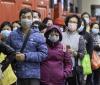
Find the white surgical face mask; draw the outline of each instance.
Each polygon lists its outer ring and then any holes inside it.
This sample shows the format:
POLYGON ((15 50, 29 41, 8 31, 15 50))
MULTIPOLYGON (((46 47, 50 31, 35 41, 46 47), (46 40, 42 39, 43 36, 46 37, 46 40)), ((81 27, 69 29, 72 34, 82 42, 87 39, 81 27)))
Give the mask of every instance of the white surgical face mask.
POLYGON ((30 27, 31 26, 33 21, 29 19, 21 19, 21 25, 25 27, 25 26, 30 27))
POLYGON ((1 33, 4 39, 5 38, 6 38, 10 35, 11 31, 7 30, 2 30, 1 33))
POLYGON ((92 33, 97 34, 99 33, 99 29, 97 29, 93 28, 92 31, 92 33))
POLYGON ((54 35, 54 36, 49 35, 48 39, 52 42, 56 42, 59 41, 59 36, 54 35))
POLYGON ((81 25, 79 29, 78 28, 78 32, 82 32, 84 28, 85 27, 81 25))
POLYGON ((63 27, 60 28, 61 32, 63 32, 63 27))
POLYGON ((90 21, 89 18, 84 18, 87 24, 89 24, 90 21))
POLYGON ((77 27, 77 24, 75 23, 68 23, 68 27, 69 31, 73 32, 76 31, 77 27))
POLYGON ((17 27, 14 27, 13 30, 17 30, 17 27))

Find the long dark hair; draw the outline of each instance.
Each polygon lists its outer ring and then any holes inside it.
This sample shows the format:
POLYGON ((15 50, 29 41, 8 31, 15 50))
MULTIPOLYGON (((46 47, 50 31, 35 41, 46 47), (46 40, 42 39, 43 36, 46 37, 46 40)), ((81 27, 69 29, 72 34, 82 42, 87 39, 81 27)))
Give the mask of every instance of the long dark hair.
POLYGON ((84 18, 81 19, 81 25, 83 21, 84 25, 84 27, 83 31, 78 34, 85 34, 86 32, 86 25, 87 27, 86 22, 84 18))

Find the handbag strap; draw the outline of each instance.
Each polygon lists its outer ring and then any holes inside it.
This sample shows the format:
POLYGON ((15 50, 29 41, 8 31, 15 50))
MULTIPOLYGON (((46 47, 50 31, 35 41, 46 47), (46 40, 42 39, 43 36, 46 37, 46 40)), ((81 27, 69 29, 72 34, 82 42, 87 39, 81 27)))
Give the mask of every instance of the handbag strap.
POLYGON ((31 29, 30 28, 25 38, 21 49, 20 51, 22 54, 26 46, 28 40, 31 33, 31 29))

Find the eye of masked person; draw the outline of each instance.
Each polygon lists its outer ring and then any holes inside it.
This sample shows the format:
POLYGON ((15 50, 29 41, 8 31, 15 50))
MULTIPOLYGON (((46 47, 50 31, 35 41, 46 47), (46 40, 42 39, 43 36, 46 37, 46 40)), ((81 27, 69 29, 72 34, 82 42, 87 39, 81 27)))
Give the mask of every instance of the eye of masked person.
POLYGON ((69 23, 73 23, 77 24, 79 22, 70 20, 69 23))

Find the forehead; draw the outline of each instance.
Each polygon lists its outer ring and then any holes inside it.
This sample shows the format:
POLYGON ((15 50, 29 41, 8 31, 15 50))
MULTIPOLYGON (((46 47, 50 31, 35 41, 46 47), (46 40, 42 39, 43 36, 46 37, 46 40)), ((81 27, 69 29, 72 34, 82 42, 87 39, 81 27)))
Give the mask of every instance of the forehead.
POLYGON ((83 17, 88 17, 89 19, 89 15, 88 14, 84 14, 83 17))
POLYGON ((99 27, 99 25, 98 24, 94 24, 93 27, 99 27))
POLYGON ((70 21, 77 21, 79 20, 75 17, 73 17, 68 20, 70 21))
POLYGON ((52 20, 48 20, 49 23, 53 23, 53 21, 52 20))
POLYGON ((13 23, 13 26, 19 26, 19 24, 17 23, 13 23))
POLYGON ((16 23, 13 23, 13 25, 17 25, 19 23, 14 22, 16 23))
POLYGON ((30 16, 32 16, 31 12, 26 13, 24 15, 24 13, 20 16, 27 16, 25 17, 30 16))
POLYGON ((11 27, 7 25, 6 24, 3 28, 3 30, 10 29, 11 29, 11 27))
POLYGON ((38 13, 37 12, 33 12, 33 16, 38 16, 38 13))
POLYGON ((50 34, 60 34, 58 32, 53 30, 50 34))

